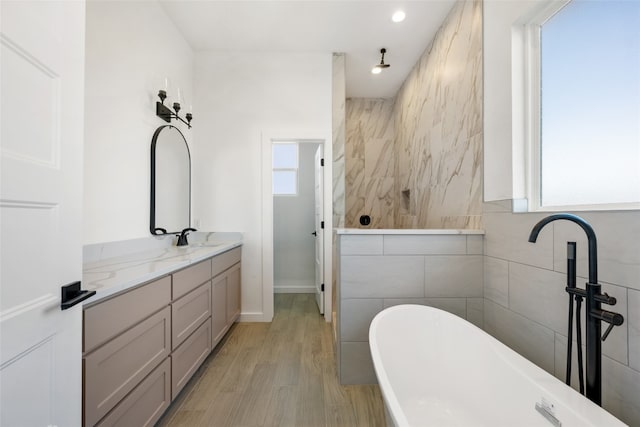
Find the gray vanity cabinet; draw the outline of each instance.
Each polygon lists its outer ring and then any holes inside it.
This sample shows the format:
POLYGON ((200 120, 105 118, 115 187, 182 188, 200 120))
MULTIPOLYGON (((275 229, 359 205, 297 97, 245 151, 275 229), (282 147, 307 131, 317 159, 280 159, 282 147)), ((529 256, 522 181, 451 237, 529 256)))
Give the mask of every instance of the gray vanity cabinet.
POLYGON ((218 344, 224 335, 235 321, 238 319, 240 312, 240 272, 241 268, 240 257, 240 247, 225 253, 225 257, 215 258, 212 267, 212 273, 214 276, 212 280, 212 341, 214 346, 218 344))
POLYGON ((170 277, 166 277, 84 309, 84 327, 83 331, 85 350, 83 357, 84 421, 86 426, 93 426, 116 406, 168 357, 171 351, 171 313, 168 305, 170 300, 170 277))
POLYGON ((153 426, 214 348, 240 314, 240 265, 241 249, 238 247, 158 279, 85 307, 83 313, 83 422, 85 426, 153 426))

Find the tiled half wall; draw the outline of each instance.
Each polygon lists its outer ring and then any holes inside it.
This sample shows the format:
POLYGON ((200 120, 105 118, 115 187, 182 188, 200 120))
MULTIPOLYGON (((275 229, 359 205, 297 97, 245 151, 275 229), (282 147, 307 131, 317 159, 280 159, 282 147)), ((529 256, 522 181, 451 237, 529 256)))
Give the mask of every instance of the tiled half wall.
POLYGON ((482 234, 394 234, 391 229, 389 234, 338 234, 338 323, 337 351, 339 375, 342 384, 374 384, 376 380, 369 349, 368 336, 369 325, 377 313, 390 306, 409 303, 433 306, 458 315, 481 327, 483 316, 482 281, 483 275, 482 234))

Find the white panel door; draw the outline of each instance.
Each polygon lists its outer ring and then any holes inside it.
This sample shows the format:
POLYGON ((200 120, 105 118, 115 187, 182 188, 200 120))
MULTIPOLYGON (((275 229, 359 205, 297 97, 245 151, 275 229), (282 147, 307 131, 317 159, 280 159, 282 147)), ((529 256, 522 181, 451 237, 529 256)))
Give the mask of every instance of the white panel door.
POLYGON ((82 279, 81 219, 82 161, 84 90, 84 44, 85 6, 82 1, 20 1, 1 0, 0 5, 0 61, 1 65, 0 106, 0 281, 0 426, 81 426, 82 377, 81 372, 81 304, 62 312, 60 308, 60 286, 82 279))
POLYGON ((315 241, 315 275, 316 297, 317 304, 319 308, 320 314, 324 314, 324 239, 323 214, 324 210, 323 195, 323 168, 321 164, 323 156, 323 145, 319 145, 315 155, 315 228, 316 232, 315 241))

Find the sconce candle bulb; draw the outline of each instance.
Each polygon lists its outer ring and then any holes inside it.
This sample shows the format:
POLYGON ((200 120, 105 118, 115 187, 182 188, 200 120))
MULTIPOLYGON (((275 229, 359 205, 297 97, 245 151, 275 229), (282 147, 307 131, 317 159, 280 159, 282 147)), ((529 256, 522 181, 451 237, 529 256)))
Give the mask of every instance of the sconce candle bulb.
POLYGON ((167 97, 167 93, 166 90, 159 90, 158 96, 162 102, 156 102, 156 115, 164 120, 169 123, 174 119, 178 120, 185 124, 191 129, 191 123, 193 116, 191 112, 186 114, 186 120, 179 116, 179 111, 181 110, 181 106, 179 102, 173 102, 173 111, 168 107, 164 105, 164 101, 167 97))

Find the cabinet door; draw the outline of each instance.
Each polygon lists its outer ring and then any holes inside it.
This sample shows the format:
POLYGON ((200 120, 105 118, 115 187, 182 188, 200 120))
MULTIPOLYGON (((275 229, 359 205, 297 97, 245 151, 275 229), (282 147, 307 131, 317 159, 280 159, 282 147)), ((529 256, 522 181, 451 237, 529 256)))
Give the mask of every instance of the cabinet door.
POLYGON ((190 379, 195 372, 210 353, 212 348, 211 343, 211 323, 209 318, 202 325, 181 344, 171 355, 172 397, 174 399, 190 379))
POLYGON ((227 316, 226 312, 227 302, 227 274, 222 274, 213 279, 212 284, 212 303, 211 307, 212 319, 212 342, 214 347, 218 343, 226 331, 227 327, 227 316))
POLYGON ((237 319, 240 313, 241 289, 241 264, 238 263, 226 272, 227 280, 227 309, 226 307, 227 317, 226 322, 228 327, 237 319))
POLYGON ((105 417, 100 422, 97 427, 129 427, 133 426, 150 427, 154 425, 171 403, 171 396, 170 359, 167 358, 150 374, 105 417))
POLYGON ((211 310, 211 282, 207 282, 171 304, 172 312, 172 349, 176 348, 194 331, 210 316, 211 310))
POLYGON ((85 424, 92 426, 105 415, 170 354, 170 309, 168 306, 84 357, 85 424))

